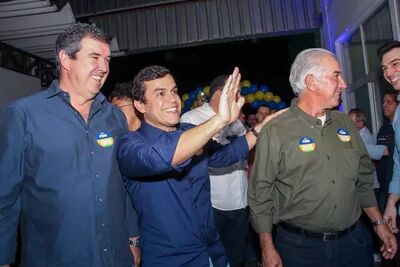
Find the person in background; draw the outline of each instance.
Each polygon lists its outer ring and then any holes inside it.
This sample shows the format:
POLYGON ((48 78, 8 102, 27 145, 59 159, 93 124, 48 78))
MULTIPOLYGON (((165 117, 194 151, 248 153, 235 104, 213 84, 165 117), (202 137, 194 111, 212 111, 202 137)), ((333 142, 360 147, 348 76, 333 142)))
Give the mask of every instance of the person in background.
POLYGON ((111 103, 115 106, 119 108, 124 114, 127 120, 128 126, 129 131, 134 131, 140 127, 140 120, 137 115, 136 111, 133 104, 132 91, 132 83, 116 83, 114 90, 110 93, 109 98, 111 103))
POLYGON ((22 243, 22 266, 39 267, 48 266, 107 267, 112 266, 131 267, 135 259, 135 267, 139 265, 137 241, 138 232, 137 219, 130 203, 116 159, 115 141, 127 131, 127 125, 123 114, 115 107, 111 105, 100 91, 109 73, 110 49, 110 38, 95 26, 79 23, 68 26, 56 39, 56 62, 59 73, 59 80, 55 80, 48 89, 8 104, 0 115, 0 189, 0 266, 11 264, 14 260, 17 243, 17 230, 19 226, 22 243))
POLYGON ((270 111, 269 107, 265 106, 261 106, 257 108, 256 117, 256 119, 257 123, 261 123, 269 114, 270 116, 270 111))

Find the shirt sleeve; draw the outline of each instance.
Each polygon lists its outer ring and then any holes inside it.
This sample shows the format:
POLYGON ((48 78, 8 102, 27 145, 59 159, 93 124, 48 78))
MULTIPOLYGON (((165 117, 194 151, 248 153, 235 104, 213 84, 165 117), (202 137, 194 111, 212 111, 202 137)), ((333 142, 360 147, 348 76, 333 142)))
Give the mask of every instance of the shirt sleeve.
POLYGON ((126 193, 126 210, 127 208, 126 215, 126 220, 129 237, 135 237, 140 235, 139 233, 138 216, 137 212, 134 208, 132 204, 132 201, 128 193, 126 193))
MULTIPOLYGON (((275 153, 273 145, 270 141, 270 133, 264 128, 258 138, 255 150, 256 151, 254 163, 253 172, 249 181, 248 196, 248 200, 250 211, 250 218, 252 226, 257 233, 271 232, 273 225, 274 205, 272 192, 273 186, 277 173, 277 169, 276 161, 279 157, 278 153, 275 153)), ((279 140, 275 140, 275 143, 279 143, 279 140)))
POLYGON ((24 115, 13 106, 8 106, 0 111, 0 200, 0 265, 10 264, 14 262, 17 243, 17 230, 19 222, 20 206, 20 193, 22 185, 24 164, 23 159, 25 134, 24 127, 24 115))
POLYGON ((356 187, 358 197, 361 208, 376 207, 377 205, 375 194, 373 190, 373 174, 374 166, 366 148, 363 141, 354 124, 349 117, 345 117, 346 119, 347 126, 351 132, 352 137, 354 146, 358 150, 360 157, 358 169, 358 177, 356 187))
POLYGON ((369 155, 373 160, 379 160, 383 157, 386 146, 382 145, 378 145, 370 144, 366 143, 365 145, 369 155))
POLYGON ((215 168, 222 167, 226 167, 231 165, 239 161, 247 159, 249 147, 245 136, 241 136, 236 138, 230 143, 226 145, 216 145, 217 149, 211 149, 209 161, 209 166, 215 168))
POLYGON ((189 159, 179 165, 173 166, 172 161, 176 148, 178 142, 180 137, 183 132, 181 129, 177 131, 169 132, 163 132, 156 141, 149 143, 139 132, 129 132, 120 139, 117 144, 117 158, 121 172, 128 178, 135 177, 142 177, 158 175, 171 171, 176 171, 180 172, 190 163, 191 159, 189 159))
POLYGON ((399 152, 400 146, 400 129, 395 129, 395 144, 393 156, 393 163, 394 161, 393 170, 393 174, 392 179, 389 186, 389 193, 392 194, 400 195, 400 161, 399 156, 400 156, 399 152))

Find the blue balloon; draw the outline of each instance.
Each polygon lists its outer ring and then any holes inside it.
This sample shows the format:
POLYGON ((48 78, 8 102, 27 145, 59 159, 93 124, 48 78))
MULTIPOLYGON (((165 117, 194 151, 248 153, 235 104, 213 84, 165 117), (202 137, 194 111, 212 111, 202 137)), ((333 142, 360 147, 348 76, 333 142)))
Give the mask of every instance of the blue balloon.
POLYGON ((272 101, 268 101, 267 104, 267 106, 271 109, 276 110, 277 108, 277 103, 276 102, 271 100, 272 101))
POLYGON ((254 94, 257 90, 258 92, 258 86, 254 84, 252 84, 248 89, 249 93, 253 93, 254 94))
POLYGON ((198 87, 195 89, 196 95, 196 97, 198 93, 203 92, 203 87, 198 87))
POLYGON ((269 91, 270 90, 268 86, 266 85, 261 85, 259 88, 260 91, 264 92, 264 93, 269 91))
POLYGON ((253 101, 251 104, 251 106, 253 109, 257 109, 262 103, 262 100, 255 100, 257 101, 253 101))
POLYGON ((197 94, 196 89, 195 91, 191 91, 189 95, 189 99, 187 100, 192 99, 193 100, 197 98, 197 94))
POLYGON ((261 105, 259 106, 267 106, 267 101, 263 100, 261 100, 261 105))
POLYGON ((282 101, 278 103, 277 106, 277 107, 279 110, 282 109, 286 108, 287 106, 285 102, 282 101))
POLYGON ((247 96, 245 95, 249 94, 249 91, 247 87, 242 87, 240 91, 240 92, 242 96, 247 96))

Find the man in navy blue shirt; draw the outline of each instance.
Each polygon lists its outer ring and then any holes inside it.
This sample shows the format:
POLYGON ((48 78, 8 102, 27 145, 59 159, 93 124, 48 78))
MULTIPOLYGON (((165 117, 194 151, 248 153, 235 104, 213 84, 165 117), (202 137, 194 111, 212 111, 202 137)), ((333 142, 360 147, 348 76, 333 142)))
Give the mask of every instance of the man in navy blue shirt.
POLYGON ((57 63, 60 79, 56 81, 46 90, 7 105, 0 115, 0 265, 11 264, 14 260, 17 243, 17 230, 19 223, 22 242, 22 265, 31 267, 56 266, 101 267, 122 266, 131 267, 133 262, 132 252, 137 253, 137 248, 129 248, 129 238, 138 235, 135 217, 116 161, 115 150, 115 141, 128 130, 124 116, 117 108, 112 106, 99 91, 108 75, 110 55, 109 38, 96 27, 85 24, 75 24, 68 27, 58 38, 56 43, 57 63))
POLYGON ((216 167, 228 166, 247 157, 248 150, 254 146, 261 124, 245 135, 237 138, 229 145, 221 146, 209 140, 223 128, 236 120, 244 101, 239 92, 240 75, 237 68, 228 79, 221 94, 218 112, 204 123, 197 126, 180 123, 181 102, 175 81, 168 69, 158 66, 143 68, 135 77, 133 83, 133 96, 135 108, 141 113, 143 120, 141 127, 135 132, 129 132, 120 139, 117 150, 117 155, 121 171, 128 178, 127 185, 134 205, 139 215, 139 222, 141 237, 142 266, 167 266, 171 267, 186 266, 206 266, 225 267, 228 263, 216 230, 210 200, 210 185, 207 166, 216 167))

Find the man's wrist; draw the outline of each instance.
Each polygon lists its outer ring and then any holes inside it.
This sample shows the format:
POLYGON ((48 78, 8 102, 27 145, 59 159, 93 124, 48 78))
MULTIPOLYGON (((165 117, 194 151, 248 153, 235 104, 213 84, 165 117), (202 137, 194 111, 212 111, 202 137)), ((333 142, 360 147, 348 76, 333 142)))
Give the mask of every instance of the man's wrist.
POLYGON ((139 247, 140 242, 140 238, 138 237, 134 237, 136 238, 129 238, 129 241, 128 242, 130 247, 139 247))
POLYGON ((375 228, 375 226, 383 225, 386 225, 387 224, 387 220, 385 219, 381 219, 373 221, 372 220, 372 224, 375 228))

